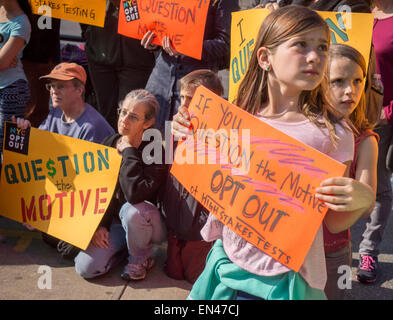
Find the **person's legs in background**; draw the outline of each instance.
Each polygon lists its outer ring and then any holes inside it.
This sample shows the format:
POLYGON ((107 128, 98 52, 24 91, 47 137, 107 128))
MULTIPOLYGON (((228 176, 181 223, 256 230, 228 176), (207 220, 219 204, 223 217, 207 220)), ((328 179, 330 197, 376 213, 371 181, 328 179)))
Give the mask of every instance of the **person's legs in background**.
POLYGON ((123 100, 128 93, 133 90, 140 89, 144 89, 148 80, 149 76, 151 72, 151 69, 137 69, 125 66, 117 68, 117 73, 119 85, 119 100, 123 100))
POLYGON ((360 282, 367 283, 371 283, 376 281, 377 273, 377 267, 379 250, 378 247, 382 241, 384 230, 392 210, 392 191, 391 180, 392 172, 386 168, 386 155, 393 136, 392 125, 384 125, 376 128, 375 132, 379 134, 380 138, 378 148, 377 183, 377 187, 376 204, 366 224, 366 229, 363 234, 363 238, 359 246, 359 252, 360 256, 359 263, 359 267, 357 273, 357 278, 360 282))
POLYGON ((117 109, 120 101, 124 99, 129 92, 136 89, 143 89, 145 86, 151 71, 150 69, 138 69, 127 67, 101 65, 89 62, 89 72, 91 80, 96 96, 98 110, 115 130, 117 130, 117 118, 118 120, 117 109))
POLYGON ((26 60, 22 60, 25 73, 28 80, 30 89, 31 95, 30 99, 25 109, 24 118, 30 120, 32 127, 38 127, 44 120, 47 116, 49 112, 49 100, 50 98, 49 91, 46 90, 44 81, 40 81, 39 77, 49 74, 55 65, 51 62, 46 63, 36 62, 26 60))
POLYGON ((115 67, 113 66, 96 64, 89 61, 88 66, 89 73, 91 81, 96 97, 97 105, 97 109, 101 114, 116 131, 117 129, 117 111, 119 99, 119 82, 115 67))

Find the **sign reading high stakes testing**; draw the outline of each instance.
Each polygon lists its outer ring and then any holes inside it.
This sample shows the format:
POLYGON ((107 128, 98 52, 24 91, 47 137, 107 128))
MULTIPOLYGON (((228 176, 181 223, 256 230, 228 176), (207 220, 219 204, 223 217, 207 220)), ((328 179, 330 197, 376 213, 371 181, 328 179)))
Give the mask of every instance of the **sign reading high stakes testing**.
POLYGON ((33 128, 23 130, 17 127, 15 123, 6 122, 4 142, 3 161, 0 184, 0 215, 28 225, 80 248, 86 249, 111 200, 116 184, 121 161, 121 157, 114 148, 33 128))
POLYGON ((106 4, 106 0, 35 0, 29 0, 33 14, 44 15, 50 17, 72 21, 91 25, 95 25, 100 27, 104 27, 106 4))
POLYGON ((164 0, 121 0, 120 3, 118 32, 123 35, 141 40, 147 31, 153 31, 156 35, 152 43, 161 46, 163 37, 169 36, 172 45, 176 51, 183 54, 200 60, 202 56, 202 49, 205 26, 210 0, 184 0, 180 1, 164 0))
POLYGON ((315 189, 325 179, 336 176, 342 176, 345 171, 345 166, 320 152, 285 134, 237 107, 203 87, 198 87, 189 108, 193 133, 185 142, 179 142, 171 172, 192 195, 224 224, 246 240, 281 263, 296 271, 300 269, 327 211, 326 205, 315 197, 315 189))

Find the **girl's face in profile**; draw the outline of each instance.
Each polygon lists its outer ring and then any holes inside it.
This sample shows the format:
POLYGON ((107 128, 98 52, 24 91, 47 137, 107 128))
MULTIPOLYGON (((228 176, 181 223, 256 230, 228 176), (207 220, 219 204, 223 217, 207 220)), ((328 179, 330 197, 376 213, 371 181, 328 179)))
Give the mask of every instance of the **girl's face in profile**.
POLYGON ((318 28, 306 33, 302 35, 296 36, 280 44, 273 52, 268 54, 268 59, 272 69, 268 72, 270 84, 275 83, 282 87, 284 87, 295 93, 299 93, 304 90, 313 90, 321 83, 327 64, 327 60, 329 44, 326 32, 323 28, 318 28))
POLYGON ((329 67, 329 81, 330 85, 329 96, 332 104, 335 109, 347 116, 353 112, 360 101, 364 87, 364 81, 363 72, 360 66, 355 62, 345 57, 333 57, 329 67))

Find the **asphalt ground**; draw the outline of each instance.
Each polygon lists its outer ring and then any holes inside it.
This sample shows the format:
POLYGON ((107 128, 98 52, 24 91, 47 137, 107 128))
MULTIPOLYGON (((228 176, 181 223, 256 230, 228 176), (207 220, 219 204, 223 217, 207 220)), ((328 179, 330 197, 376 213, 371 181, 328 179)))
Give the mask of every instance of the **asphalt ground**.
MULTIPOLYGON (((187 298, 191 285, 185 281, 170 279, 163 271, 163 266, 166 256, 166 243, 155 246, 152 252, 157 264, 149 271, 145 280, 139 281, 125 281, 120 278, 120 274, 126 261, 103 276, 89 280, 82 279, 75 271, 73 261, 62 258, 56 251, 41 240, 41 233, 36 231, 31 232, 15 221, 0 217, 0 300, 183 300, 187 298)), ((345 300, 393 300, 393 219, 390 219, 386 229, 385 236, 380 246, 379 265, 379 276, 376 282, 370 285, 361 284, 355 279, 356 269, 359 257, 358 246, 366 221, 360 221, 352 227, 353 263, 351 281, 346 283, 351 289, 346 289, 345 300)))

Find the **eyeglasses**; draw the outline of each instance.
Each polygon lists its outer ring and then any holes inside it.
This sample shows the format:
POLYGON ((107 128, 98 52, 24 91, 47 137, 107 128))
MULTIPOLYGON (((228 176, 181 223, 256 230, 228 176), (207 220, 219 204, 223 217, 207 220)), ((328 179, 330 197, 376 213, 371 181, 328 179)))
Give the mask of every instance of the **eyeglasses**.
POLYGON ((117 110, 118 115, 123 118, 126 117, 132 122, 139 122, 137 121, 145 120, 145 118, 140 119, 136 114, 132 113, 128 113, 127 109, 119 108, 117 110))
POLYGON ((46 83, 45 86, 48 91, 55 90, 62 90, 66 88, 72 87, 73 86, 69 86, 62 84, 55 85, 50 83, 46 83))

